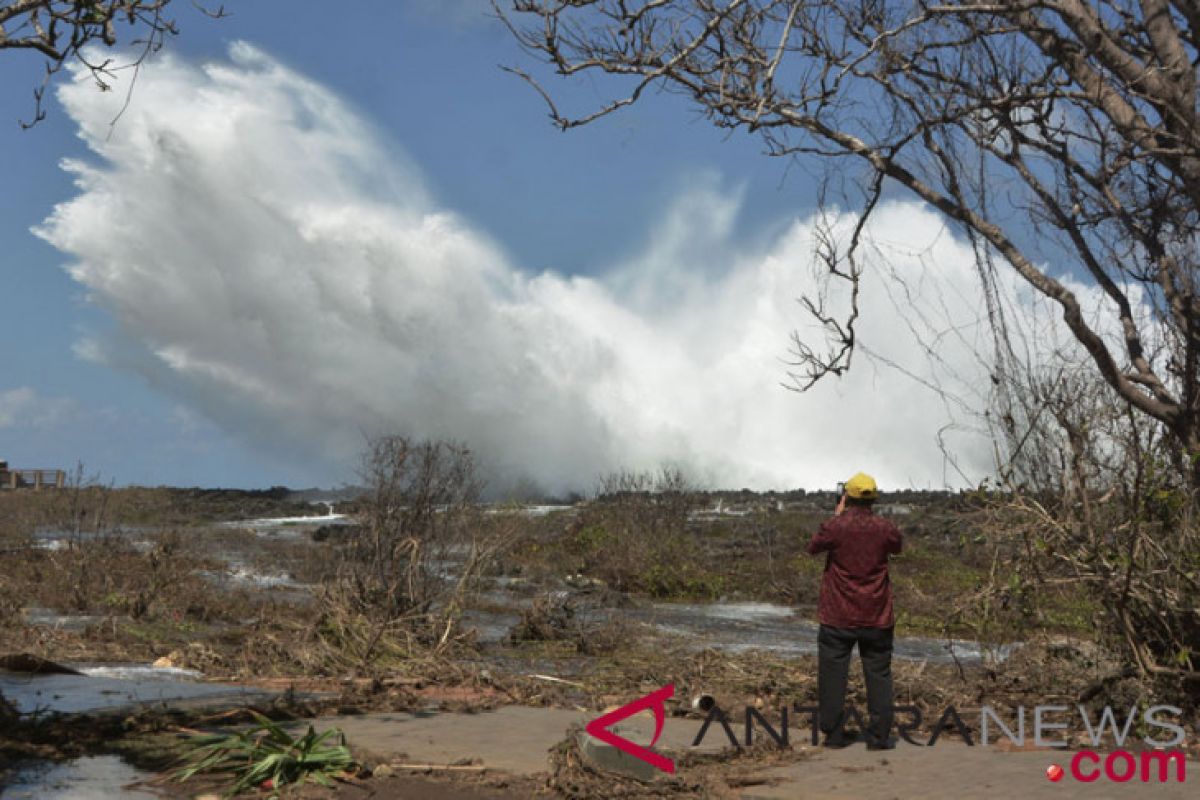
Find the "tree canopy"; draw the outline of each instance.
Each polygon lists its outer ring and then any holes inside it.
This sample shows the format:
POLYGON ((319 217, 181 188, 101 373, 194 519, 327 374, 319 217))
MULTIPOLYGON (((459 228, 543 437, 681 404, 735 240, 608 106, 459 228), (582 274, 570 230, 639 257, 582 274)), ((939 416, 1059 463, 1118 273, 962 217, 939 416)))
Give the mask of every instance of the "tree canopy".
MULTIPOLYGON (((575 115, 561 111, 549 87, 525 69, 513 68, 541 92, 557 125, 569 130, 645 99, 653 87, 687 96, 716 126, 758 134, 772 156, 815 154, 859 165, 862 220, 851 243, 829 263, 829 280, 856 294, 863 267, 855 257, 862 228, 887 185, 900 185, 957 224, 977 246, 986 285, 996 255, 1038 293, 1054 302, 1098 375, 1125 403, 1164 426, 1176 444, 1176 463, 1200 482, 1200 318, 1195 231, 1200 213, 1200 130, 1197 126, 1196 62, 1200 55, 1200 4, 1186 0, 1017 0, 1013 3, 970 0, 515 0, 499 12, 521 44, 564 77, 599 73, 627 82, 608 102, 575 115), (1060 275, 1084 274, 1101 288, 1119 333, 1108 337, 1060 275), (1028 250, 1029 230, 1053 242, 1053 270, 1028 250)), ((820 347, 795 338, 799 389, 848 367, 855 350, 856 303, 841 317, 826 312, 822 298, 804 299, 828 335, 820 347)), ((1003 334, 1002 311, 991 301, 992 324, 1003 334)))

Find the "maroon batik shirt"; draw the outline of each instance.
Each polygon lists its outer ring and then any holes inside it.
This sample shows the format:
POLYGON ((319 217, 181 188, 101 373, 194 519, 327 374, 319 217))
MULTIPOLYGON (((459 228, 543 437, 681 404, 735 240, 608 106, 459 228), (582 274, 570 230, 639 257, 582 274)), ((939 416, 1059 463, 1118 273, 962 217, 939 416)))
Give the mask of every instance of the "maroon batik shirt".
POLYGON ((888 555, 901 553, 902 541, 900 531, 893 522, 875 514, 868 508, 850 506, 841 514, 823 522, 807 547, 810 554, 827 553, 818 608, 818 618, 822 624, 843 628, 888 628, 894 624, 893 602, 888 569, 888 555))

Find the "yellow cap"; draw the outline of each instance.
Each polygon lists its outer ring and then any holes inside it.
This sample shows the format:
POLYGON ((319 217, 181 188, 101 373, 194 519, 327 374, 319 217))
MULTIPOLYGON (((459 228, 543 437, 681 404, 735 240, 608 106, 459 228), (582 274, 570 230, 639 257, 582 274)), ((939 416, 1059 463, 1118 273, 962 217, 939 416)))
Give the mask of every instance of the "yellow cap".
POLYGON ((864 500, 875 500, 879 492, 875 481, 872 477, 861 472, 858 472, 845 483, 845 491, 850 498, 864 500))

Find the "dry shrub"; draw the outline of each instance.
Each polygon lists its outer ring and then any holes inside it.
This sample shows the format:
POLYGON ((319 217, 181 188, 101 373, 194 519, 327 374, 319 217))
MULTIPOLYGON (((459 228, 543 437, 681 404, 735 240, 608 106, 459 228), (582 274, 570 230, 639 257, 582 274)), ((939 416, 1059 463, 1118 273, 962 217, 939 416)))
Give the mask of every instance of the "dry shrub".
POLYGON ((19 715, 17 707, 0 693, 0 727, 13 722, 18 719, 19 715))
POLYGON ((622 471, 603 477, 598 497, 583 509, 568 533, 566 547, 581 571, 598 579, 620 592, 641 591, 657 597, 712 596, 721 594, 720 579, 699 560, 700 551, 688 526, 689 516, 699 502, 695 490, 678 468, 664 467, 655 473, 622 471))
POLYGON ((136 541, 127 535, 109 534, 100 537, 69 540, 59 549, 26 548, 12 554, 8 560, 4 588, 0 596, 9 598, 12 612, 24 605, 38 605, 63 612, 128 616, 136 620, 160 617, 209 616, 203 612, 214 598, 214 591, 200 573, 202 569, 216 566, 200 555, 187 536, 176 532, 146 535, 136 541))
POLYGON ((481 487, 472 453, 462 445, 444 442, 414 442, 398 435, 371 439, 364 460, 363 476, 369 491, 359 504, 359 532, 338 547, 339 560, 336 576, 322 587, 319 635, 328 645, 364 669, 374 662, 410 657, 417 648, 440 650, 461 641, 460 616, 482 572, 515 537, 515 519, 500 517, 485 519, 478 501, 481 487))
POLYGON ((29 590, 42 606, 81 613, 126 614, 136 621, 167 615, 179 619, 186 615, 210 617, 217 600, 227 603, 228 597, 214 597, 214 590, 199 572, 205 567, 215 566, 199 556, 191 542, 178 532, 148 536, 144 541, 133 541, 127 536, 114 535, 68 543, 64 550, 30 553, 30 565, 38 582, 29 590))
POLYGON ((39 532, 57 532, 64 535, 124 527, 183 528, 206 523, 263 517, 299 516, 313 513, 312 505, 301 499, 294 499, 290 490, 283 487, 261 490, 137 487, 114 488, 103 483, 98 475, 88 475, 81 464, 70 471, 65 489, 0 491, 0 548, 39 532))
POLYGON ((23 605, 21 594, 9 580, 5 579, 0 583, 0 629, 21 622, 23 605))
POLYGON ((571 597, 564 593, 546 593, 535 598, 530 608, 521 611, 520 619, 510 631, 508 638, 513 642, 530 641, 558 641, 572 638, 581 623, 576 618, 577 609, 571 597))
POLYGON ((0 616, 11 618, 19 606, 35 604, 66 612, 126 615, 137 620, 169 612, 180 618, 200 599, 211 593, 199 571, 213 566, 194 545, 194 538, 174 529, 143 533, 126 530, 113 521, 114 505, 129 507, 131 497, 163 496, 154 490, 115 490, 86 475, 80 463, 70 475, 65 489, 56 490, 0 492, 0 502, 12 511, 9 543, 0 593, 0 616), (55 548, 34 547, 32 537, 36 532, 53 536, 55 548))
POLYGON ((1161 425, 1112 400, 1107 390, 1080 370, 1062 369, 1018 376, 1007 385, 1001 434, 1009 452, 999 490, 977 492, 977 522, 995 546, 995 560, 1012 566, 1012 574, 983 588, 971 613, 1013 628, 1044 627, 1065 592, 1075 592, 1097 611, 1101 642, 1117 650, 1145 677, 1163 681, 1161 688, 1178 698, 1200 698, 1200 530, 1200 500, 1192 483, 1195 456, 1181 452, 1176 438, 1161 425))
POLYGON ((577 652, 581 655, 592 656, 601 656, 612 655, 628 645, 634 639, 635 631, 632 625, 618 618, 614 617, 591 627, 577 637, 575 643, 577 652))
POLYGON ((632 640, 632 628, 601 607, 602 600, 593 596, 551 592, 536 597, 530 608, 522 611, 519 620, 510 631, 508 638, 512 643, 535 642, 569 641, 573 643, 577 652, 583 655, 608 655, 632 640))

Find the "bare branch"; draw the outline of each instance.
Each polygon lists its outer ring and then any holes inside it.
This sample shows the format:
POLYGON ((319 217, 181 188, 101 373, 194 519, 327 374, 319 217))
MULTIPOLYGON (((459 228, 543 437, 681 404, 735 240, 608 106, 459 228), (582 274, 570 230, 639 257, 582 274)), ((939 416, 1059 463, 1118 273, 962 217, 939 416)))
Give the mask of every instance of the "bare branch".
MULTIPOLYGON (((1037 293, 1055 302, 1096 373, 1121 400, 1169 429, 1181 452, 1197 462, 1194 480, 1200 484, 1200 284, 1193 235, 1200 226, 1200 132, 1195 66, 1200 59, 1196 4, 1179 0, 1022 0, 1006 3, 965 0, 933 4, 852 0, 654 0, 512 0, 508 14, 496 10, 524 48, 562 77, 599 73, 629 89, 575 117, 562 112, 541 80, 522 70, 550 106, 553 120, 562 129, 583 125, 640 101, 651 84, 684 94, 718 127, 758 133, 773 156, 816 155, 860 162, 865 185, 900 185, 950 218, 972 239, 981 260, 997 254, 1037 293), (1089 274, 1111 303, 1121 338, 1114 343, 1057 273, 1089 274), (1067 261, 1052 273, 1029 252, 1029 232, 1012 224, 1016 211, 1067 261)), ((793 336, 792 388, 806 388, 825 375, 842 375, 853 357, 858 271, 843 269, 828 237, 819 244, 818 263, 850 296, 849 310, 835 317, 825 289, 800 301, 826 337, 825 350, 793 336)), ((865 218, 878 197, 868 192, 865 218)))
MULTIPOLYGON (((137 56, 128 66, 134 70, 135 79, 138 69, 143 61, 163 46, 167 37, 178 33, 174 21, 164 16, 169 0, 0 0, 0 49, 32 49, 45 56, 46 72, 42 81, 34 90, 34 114, 30 121, 20 121, 22 128, 30 128, 45 118, 44 102, 46 89, 55 75, 72 62, 82 64, 102 91, 110 87, 110 62, 90 63, 85 55, 86 48, 99 45, 110 48, 118 45, 123 31, 129 33, 129 42, 139 47, 137 56)), ((212 10, 196 0, 192 0, 193 7, 212 19, 226 16, 224 6, 212 10)), ((126 98, 126 108, 135 82, 131 82, 126 98)))

